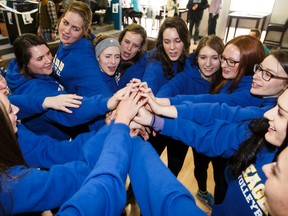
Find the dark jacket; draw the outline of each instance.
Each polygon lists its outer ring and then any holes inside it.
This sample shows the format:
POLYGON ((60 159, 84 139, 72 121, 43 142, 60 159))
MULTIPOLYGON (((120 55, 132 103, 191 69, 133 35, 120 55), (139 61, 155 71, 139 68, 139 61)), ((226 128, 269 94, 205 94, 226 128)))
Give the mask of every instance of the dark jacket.
POLYGON ((189 11, 188 10, 189 18, 190 19, 201 20, 203 16, 203 11, 209 7, 209 5, 207 1, 208 0, 189 0, 186 7, 189 11), (192 10, 192 7, 196 4, 198 4, 198 6, 196 10, 192 10))

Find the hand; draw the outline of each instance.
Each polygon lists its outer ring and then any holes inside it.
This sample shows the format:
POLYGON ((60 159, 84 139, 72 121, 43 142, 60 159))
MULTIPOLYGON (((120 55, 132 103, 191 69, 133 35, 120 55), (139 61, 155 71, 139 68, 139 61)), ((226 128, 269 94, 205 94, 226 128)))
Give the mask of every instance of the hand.
POLYGON ((161 108, 162 106, 155 101, 155 98, 152 92, 153 91, 149 91, 152 89, 148 89, 143 93, 141 93, 141 97, 142 95, 143 97, 148 99, 148 103, 149 107, 147 105, 146 107, 149 111, 154 112, 154 113, 159 115, 161 112, 161 108), (152 98, 151 96, 152 94, 152 98))
POLYGON ((108 100, 107 105, 107 106, 109 110, 113 110, 116 109, 116 108, 120 101, 126 99, 130 94, 132 90, 133 86, 131 85, 127 85, 127 86, 119 90, 108 100))
POLYGON ((43 103, 42 102, 42 107, 45 109, 51 108, 57 110, 63 111, 67 113, 72 113, 72 111, 68 109, 68 107, 73 108, 79 108, 82 103, 81 101, 83 98, 84 97, 73 94, 60 94, 60 95, 52 97, 46 97, 43 103))
POLYGON ((141 107, 146 103, 147 103, 147 99, 142 100, 141 95, 136 92, 132 92, 127 99, 122 100, 118 105, 116 110, 117 110, 116 118, 115 123, 119 122, 129 125, 131 121, 135 116, 138 112, 141 107))
POLYGON ((112 121, 113 120, 115 119, 116 115, 116 110, 115 110, 108 112, 105 117, 105 124, 109 125, 112 121))
POLYGON ((192 7, 192 10, 196 10, 198 8, 198 4, 194 4, 192 7))
POLYGON ((145 108, 146 107, 141 107, 139 110, 137 115, 135 116, 133 120, 137 123, 144 126, 150 126, 153 116, 154 115, 145 108))
POLYGON ((142 83, 140 79, 134 78, 130 80, 130 84, 133 84, 133 88, 139 87, 141 84, 142 83))

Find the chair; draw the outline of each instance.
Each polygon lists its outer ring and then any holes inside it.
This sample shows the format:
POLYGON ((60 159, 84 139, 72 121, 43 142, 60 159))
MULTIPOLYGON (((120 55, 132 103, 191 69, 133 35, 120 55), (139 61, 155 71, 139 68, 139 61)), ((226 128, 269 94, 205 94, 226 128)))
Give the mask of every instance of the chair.
POLYGON ((268 25, 264 41, 262 42, 269 47, 274 47, 278 48, 278 47, 282 48, 281 46, 285 44, 283 40, 283 39, 286 40, 286 39, 284 36, 288 26, 288 19, 287 19, 285 24, 278 24, 272 23, 268 24, 268 25))

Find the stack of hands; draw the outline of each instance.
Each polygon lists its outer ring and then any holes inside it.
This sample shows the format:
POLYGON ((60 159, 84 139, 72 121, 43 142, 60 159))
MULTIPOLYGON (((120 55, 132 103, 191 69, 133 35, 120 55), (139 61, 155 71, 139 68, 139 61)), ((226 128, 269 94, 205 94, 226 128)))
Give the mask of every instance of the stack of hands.
POLYGON ((157 100, 151 90, 148 86, 146 82, 142 82, 138 79, 132 79, 128 85, 124 88, 120 90, 113 96, 118 102, 117 108, 108 113, 105 120, 106 124, 110 124, 112 120, 115 120, 115 123, 124 123, 130 127, 130 135, 135 136, 140 135, 145 140, 149 139, 149 134, 156 135, 157 130, 158 126, 157 124, 160 118, 158 116, 165 107, 157 102, 157 100))

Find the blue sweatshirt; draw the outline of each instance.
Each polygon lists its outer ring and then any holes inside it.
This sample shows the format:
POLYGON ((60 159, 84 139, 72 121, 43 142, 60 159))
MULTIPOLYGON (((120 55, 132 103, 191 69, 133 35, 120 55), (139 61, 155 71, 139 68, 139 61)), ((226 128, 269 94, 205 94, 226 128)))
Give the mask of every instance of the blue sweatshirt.
POLYGON ((58 164, 62 164, 79 159, 84 145, 90 138, 96 134, 96 132, 83 133, 79 135, 74 139, 70 141, 68 140, 62 141, 56 140, 48 136, 44 135, 37 135, 30 131, 22 124, 17 124, 18 129, 17 136, 20 147, 25 160, 30 167, 49 168, 53 165, 58 164))
POLYGON ((173 105, 181 104, 184 101, 190 101, 194 103, 204 103, 208 102, 212 103, 217 102, 222 103, 226 103, 229 105, 233 106, 237 106, 237 105, 245 107, 246 106, 260 106, 263 102, 261 97, 258 97, 251 94, 250 91, 253 77, 251 76, 243 76, 239 83, 238 84, 237 88, 234 92, 230 93, 228 90, 231 80, 226 83, 222 88, 219 94, 210 94, 188 95, 178 95, 174 97, 169 98, 170 100, 170 104, 173 105))
POLYGON ((160 133, 166 135, 178 140, 180 140, 186 144, 194 148, 199 152, 211 157, 220 156, 228 158, 232 156, 238 149, 240 143, 247 139, 251 133, 247 126, 252 119, 258 118, 262 118, 264 113, 265 112, 275 106, 277 98, 265 98, 261 107, 247 106, 249 107, 229 106, 227 104, 211 103, 206 103, 194 104, 190 102, 186 102, 181 105, 175 106, 177 110, 178 116, 177 118, 173 119, 164 118, 164 126, 160 133))
POLYGON ((105 85, 102 80, 97 70, 99 70, 98 62, 97 62, 95 54, 94 47, 91 41, 85 38, 83 38, 71 45, 65 47, 60 41, 59 47, 53 61, 53 69, 57 77, 68 93, 74 93, 78 95, 85 96, 90 96, 100 94, 104 96, 111 96, 111 92, 109 90, 105 85))
MULTIPOLYGON (((16 95, 31 95, 37 99, 38 101, 34 110, 34 108, 29 111, 29 104, 25 101, 21 101, 20 97, 19 99, 10 101, 21 109, 23 108, 26 115, 36 112, 37 115, 35 115, 29 118, 23 119, 23 123, 32 131, 39 134, 46 134, 57 139, 61 140, 70 138, 70 135, 64 131, 69 127, 69 129, 74 126, 87 123, 90 121, 94 120, 98 117, 103 115, 109 110, 107 106, 108 98, 99 95, 83 98, 81 108, 70 108, 74 112, 71 114, 51 109, 47 111, 39 112, 34 111, 40 109, 40 102, 42 104, 41 100, 48 96, 55 96, 61 94, 66 94, 68 93, 62 89, 64 88, 50 76, 44 75, 37 75, 32 78, 27 78, 20 73, 15 59, 10 62, 7 71, 6 78, 8 85, 14 95, 12 98, 16 95)), ((22 99, 26 100, 24 96, 22 99)))
POLYGON ((37 97, 39 96, 29 95, 14 95, 10 94, 9 93, 8 98, 11 103, 12 104, 18 106, 16 107, 21 107, 21 108, 17 114, 18 119, 23 119, 42 112, 45 111, 45 110, 42 105, 45 99, 45 96, 37 97), (33 106, 30 105, 33 104, 33 106))
POLYGON ((129 168, 129 173, 138 204, 143 215, 184 215, 191 215, 202 216, 206 215, 203 211, 198 208, 192 195, 176 178, 167 168, 160 159, 158 155, 148 142, 144 141, 139 137, 131 138, 129 134, 130 130, 126 125, 120 124, 115 124, 107 137, 105 145, 98 162, 94 169, 85 182, 80 190, 69 200, 63 205, 57 215, 111 215, 120 215, 126 200, 125 184, 126 174, 129 168), (153 172, 151 172, 151 166, 153 166, 153 172))
MULTIPOLYGON (((149 88, 151 88, 153 93, 156 95, 160 88, 175 76, 179 73, 180 73, 177 68, 178 64, 178 62, 172 62, 172 69, 174 74, 170 77, 166 77, 164 74, 163 70, 163 66, 161 62, 151 57, 147 63, 144 74, 142 80, 143 82, 147 82, 149 88)), ((187 57, 183 71, 181 73, 185 71, 185 70, 189 70, 190 66, 190 61, 187 57)))
POLYGON ((229 172, 229 168, 226 174, 226 178, 228 186, 225 198, 222 204, 213 206, 212 213, 213 216, 241 216, 268 215, 268 211, 265 205, 266 203, 266 199, 264 195, 265 185, 264 185, 267 179, 265 175, 262 170, 262 166, 269 163, 273 162, 276 154, 276 150, 268 150, 267 148, 263 148, 257 155, 256 159, 256 163, 252 164, 237 178, 232 178, 229 172))
POLYGON ((179 105, 174 106, 177 110, 177 118, 181 118, 196 122, 201 125, 209 123, 217 119, 225 120, 231 122, 241 121, 246 120, 251 120, 257 118, 261 118, 266 111, 274 107, 277 102, 277 98, 264 98, 262 103, 259 107, 253 106, 244 107, 238 106, 230 106, 225 103, 219 104, 221 103, 193 103, 189 101, 186 101, 179 105))
POLYGON ((186 60, 185 71, 184 69, 183 73, 179 73, 174 77, 167 83, 163 85, 157 93, 156 96, 160 98, 163 97, 173 97, 177 95, 181 95, 200 94, 208 94, 210 91, 211 83, 207 80, 201 77, 201 73, 199 68, 194 64, 194 57, 195 59, 194 53, 191 53, 189 57, 186 60))
POLYGON ((57 214, 58 216, 67 215, 83 215, 87 216, 91 215, 105 215, 109 216, 116 215, 120 215, 126 203, 126 191, 125 186, 126 178, 130 164, 133 146, 131 142, 130 131, 129 127, 123 124, 116 124, 112 126, 111 130, 106 139, 102 152, 98 161, 93 170, 87 178, 79 191, 69 200, 62 206, 57 214))
MULTIPOLYGON (((6 182, 2 177, 0 181, 2 189, 0 195, 0 199, 1 205, 7 215, 28 212, 32 212, 48 210, 61 206, 66 201, 71 198, 73 194, 79 190, 85 179, 92 170, 98 160, 103 147, 105 138, 110 130, 108 130, 109 126, 107 126, 100 130, 97 134, 92 136, 84 145, 79 160, 59 165, 54 165, 50 167, 48 171, 41 170, 37 168, 29 168, 22 166, 16 166, 12 167, 8 170, 8 174, 19 177, 14 179, 10 178, 6 182)), ((110 165, 110 161, 106 161, 108 167, 110 165)), ((61 157, 61 155, 54 155, 54 157, 61 157)), ((47 152, 53 149, 50 147, 47 152)), ((26 143, 26 145, 31 145, 30 143, 26 143)), ((113 194, 112 190, 110 193, 113 194)), ((37 147, 35 148, 42 149, 37 147)))
MULTIPOLYGON (((221 120, 216 120, 210 125, 206 125, 205 127, 188 120, 178 118, 180 119, 165 119, 164 127, 161 133, 182 141, 188 145, 193 146, 198 152, 212 157, 219 156, 230 158, 238 149, 240 144, 248 138, 251 134, 251 132, 248 128, 249 121, 233 123, 221 120)), ((213 206, 212 213, 214 215, 220 216, 231 215, 267 215, 267 209, 265 208, 264 185, 266 178, 262 170, 263 165, 272 162, 276 154, 276 150, 270 150, 263 148, 257 155, 255 164, 250 165, 242 175, 237 178, 232 178, 228 168, 226 173, 226 177, 228 185, 228 189, 224 200, 222 204, 213 206), (237 208, 235 208, 235 203, 237 203, 237 208)))
POLYGON ((114 86, 115 84, 115 91, 125 87, 127 83, 129 83, 131 79, 136 78, 142 80, 143 75, 145 71, 145 69, 148 59, 148 53, 145 51, 138 61, 134 64, 130 66, 130 67, 126 69, 125 73, 120 76, 120 74, 119 68, 114 77, 115 81, 114 86), (119 78, 120 77, 120 80, 119 78))
POLYGON ((170 216, 179 215, 183 216, 188 215, 202 216, 206 215, 196 204, 194 199, 190 192, 182 185, 161 160, 155 150, 150 143, 139 137, 135 137, 133 140, 133 153, 129 171, 129 175, 137 201, 141 211, 142 215, 161 215, 170 216))

